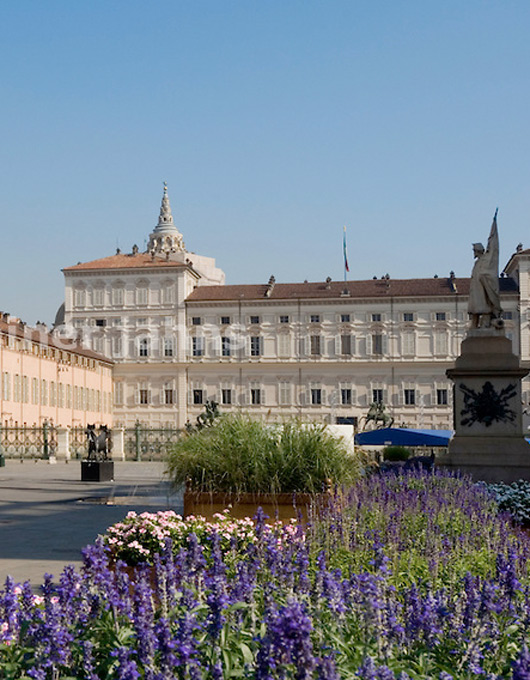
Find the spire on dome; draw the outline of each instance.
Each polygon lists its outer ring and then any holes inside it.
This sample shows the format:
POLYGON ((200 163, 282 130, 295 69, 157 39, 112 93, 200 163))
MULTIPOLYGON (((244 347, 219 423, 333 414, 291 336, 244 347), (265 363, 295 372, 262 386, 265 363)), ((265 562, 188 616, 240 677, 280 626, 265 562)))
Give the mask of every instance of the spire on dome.
POLYGON ((168 193, 167 183, 165 181, 164 186, 159 218, 158 223, 154 230, 150 235, 148 246, 148 251, 161 253, 180 252, 185 251, 185 248, 182 235, 178 230, 174 224, 168 193))
POLYGON ((173 225, 173 217, 171 212, 171 208, 168 195, 167 183, 164 180, 164 187, 159 219, 157 227, 168 225, 173 225))

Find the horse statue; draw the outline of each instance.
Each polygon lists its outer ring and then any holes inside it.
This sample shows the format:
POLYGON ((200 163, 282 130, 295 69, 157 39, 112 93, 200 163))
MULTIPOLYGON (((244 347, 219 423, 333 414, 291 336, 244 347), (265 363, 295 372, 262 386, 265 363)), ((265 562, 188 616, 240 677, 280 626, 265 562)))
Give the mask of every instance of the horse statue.
POLYGON ((386 412, 386 408, 383 402, 372 402, 370 406, 367 414, 365 417, 362 430, 366 430, 368 423, 372 422, 375 428, 380 428, 393 427, 394 419, 390 414, 386 412), (381 425, 377 426, 379 422, 381 425))
POLYGON ((87 460, 92 461, 103 461, 108 460, 108 455, 112 447, 110 436, 110 432, 107 425, 101 425, 99 429, 99 434, 96 434, 96 426, 87 424, 87 427, 85 432, 88 442, 88 453, 87 460))

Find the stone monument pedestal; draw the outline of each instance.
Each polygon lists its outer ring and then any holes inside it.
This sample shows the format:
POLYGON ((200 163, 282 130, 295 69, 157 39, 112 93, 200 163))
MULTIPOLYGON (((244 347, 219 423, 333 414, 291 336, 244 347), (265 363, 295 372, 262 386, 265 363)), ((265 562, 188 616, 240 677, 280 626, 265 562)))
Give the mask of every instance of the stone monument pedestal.
POLYGON ((437 462, 440 466, 456 469, 469 474, 475 479, 490 482, 503 481, 509 483, 522 478, 530 481, 530 445, 526 442, 522 430, 521 380, 529 371, 520 367, 518 356, 513 354, 510 341, 500 329, 471 329, 462 343, 461 351, 454 368, 447 370, 447 375, 454 383, 454 422, 455 434, 450 442, 447 455, 440 456, 437 462))

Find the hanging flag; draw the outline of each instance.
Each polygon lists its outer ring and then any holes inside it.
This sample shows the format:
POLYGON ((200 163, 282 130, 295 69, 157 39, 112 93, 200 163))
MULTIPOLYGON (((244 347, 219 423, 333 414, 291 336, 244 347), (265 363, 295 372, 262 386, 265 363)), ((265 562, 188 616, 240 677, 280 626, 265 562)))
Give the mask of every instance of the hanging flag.
POLYGON ((347 256, 346 234, 346 226, 344 226, 343 235, 343 248, 344 260, 345 280, 346 278, 346 272, 349 272, 349 268, 347 256))

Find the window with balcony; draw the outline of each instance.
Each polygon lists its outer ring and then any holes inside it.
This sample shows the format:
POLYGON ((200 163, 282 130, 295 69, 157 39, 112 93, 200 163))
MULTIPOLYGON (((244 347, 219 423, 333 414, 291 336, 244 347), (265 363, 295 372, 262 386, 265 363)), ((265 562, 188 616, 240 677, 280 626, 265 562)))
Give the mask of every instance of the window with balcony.
POLYGON ((172 405, 175 403, 174 394, 174 389, 165 387, 164 392, 164 401, 165 405, 172 405))
POLYGON ((383 356, 383 334, 372 334, 372 354, 374 355, 383 356))

